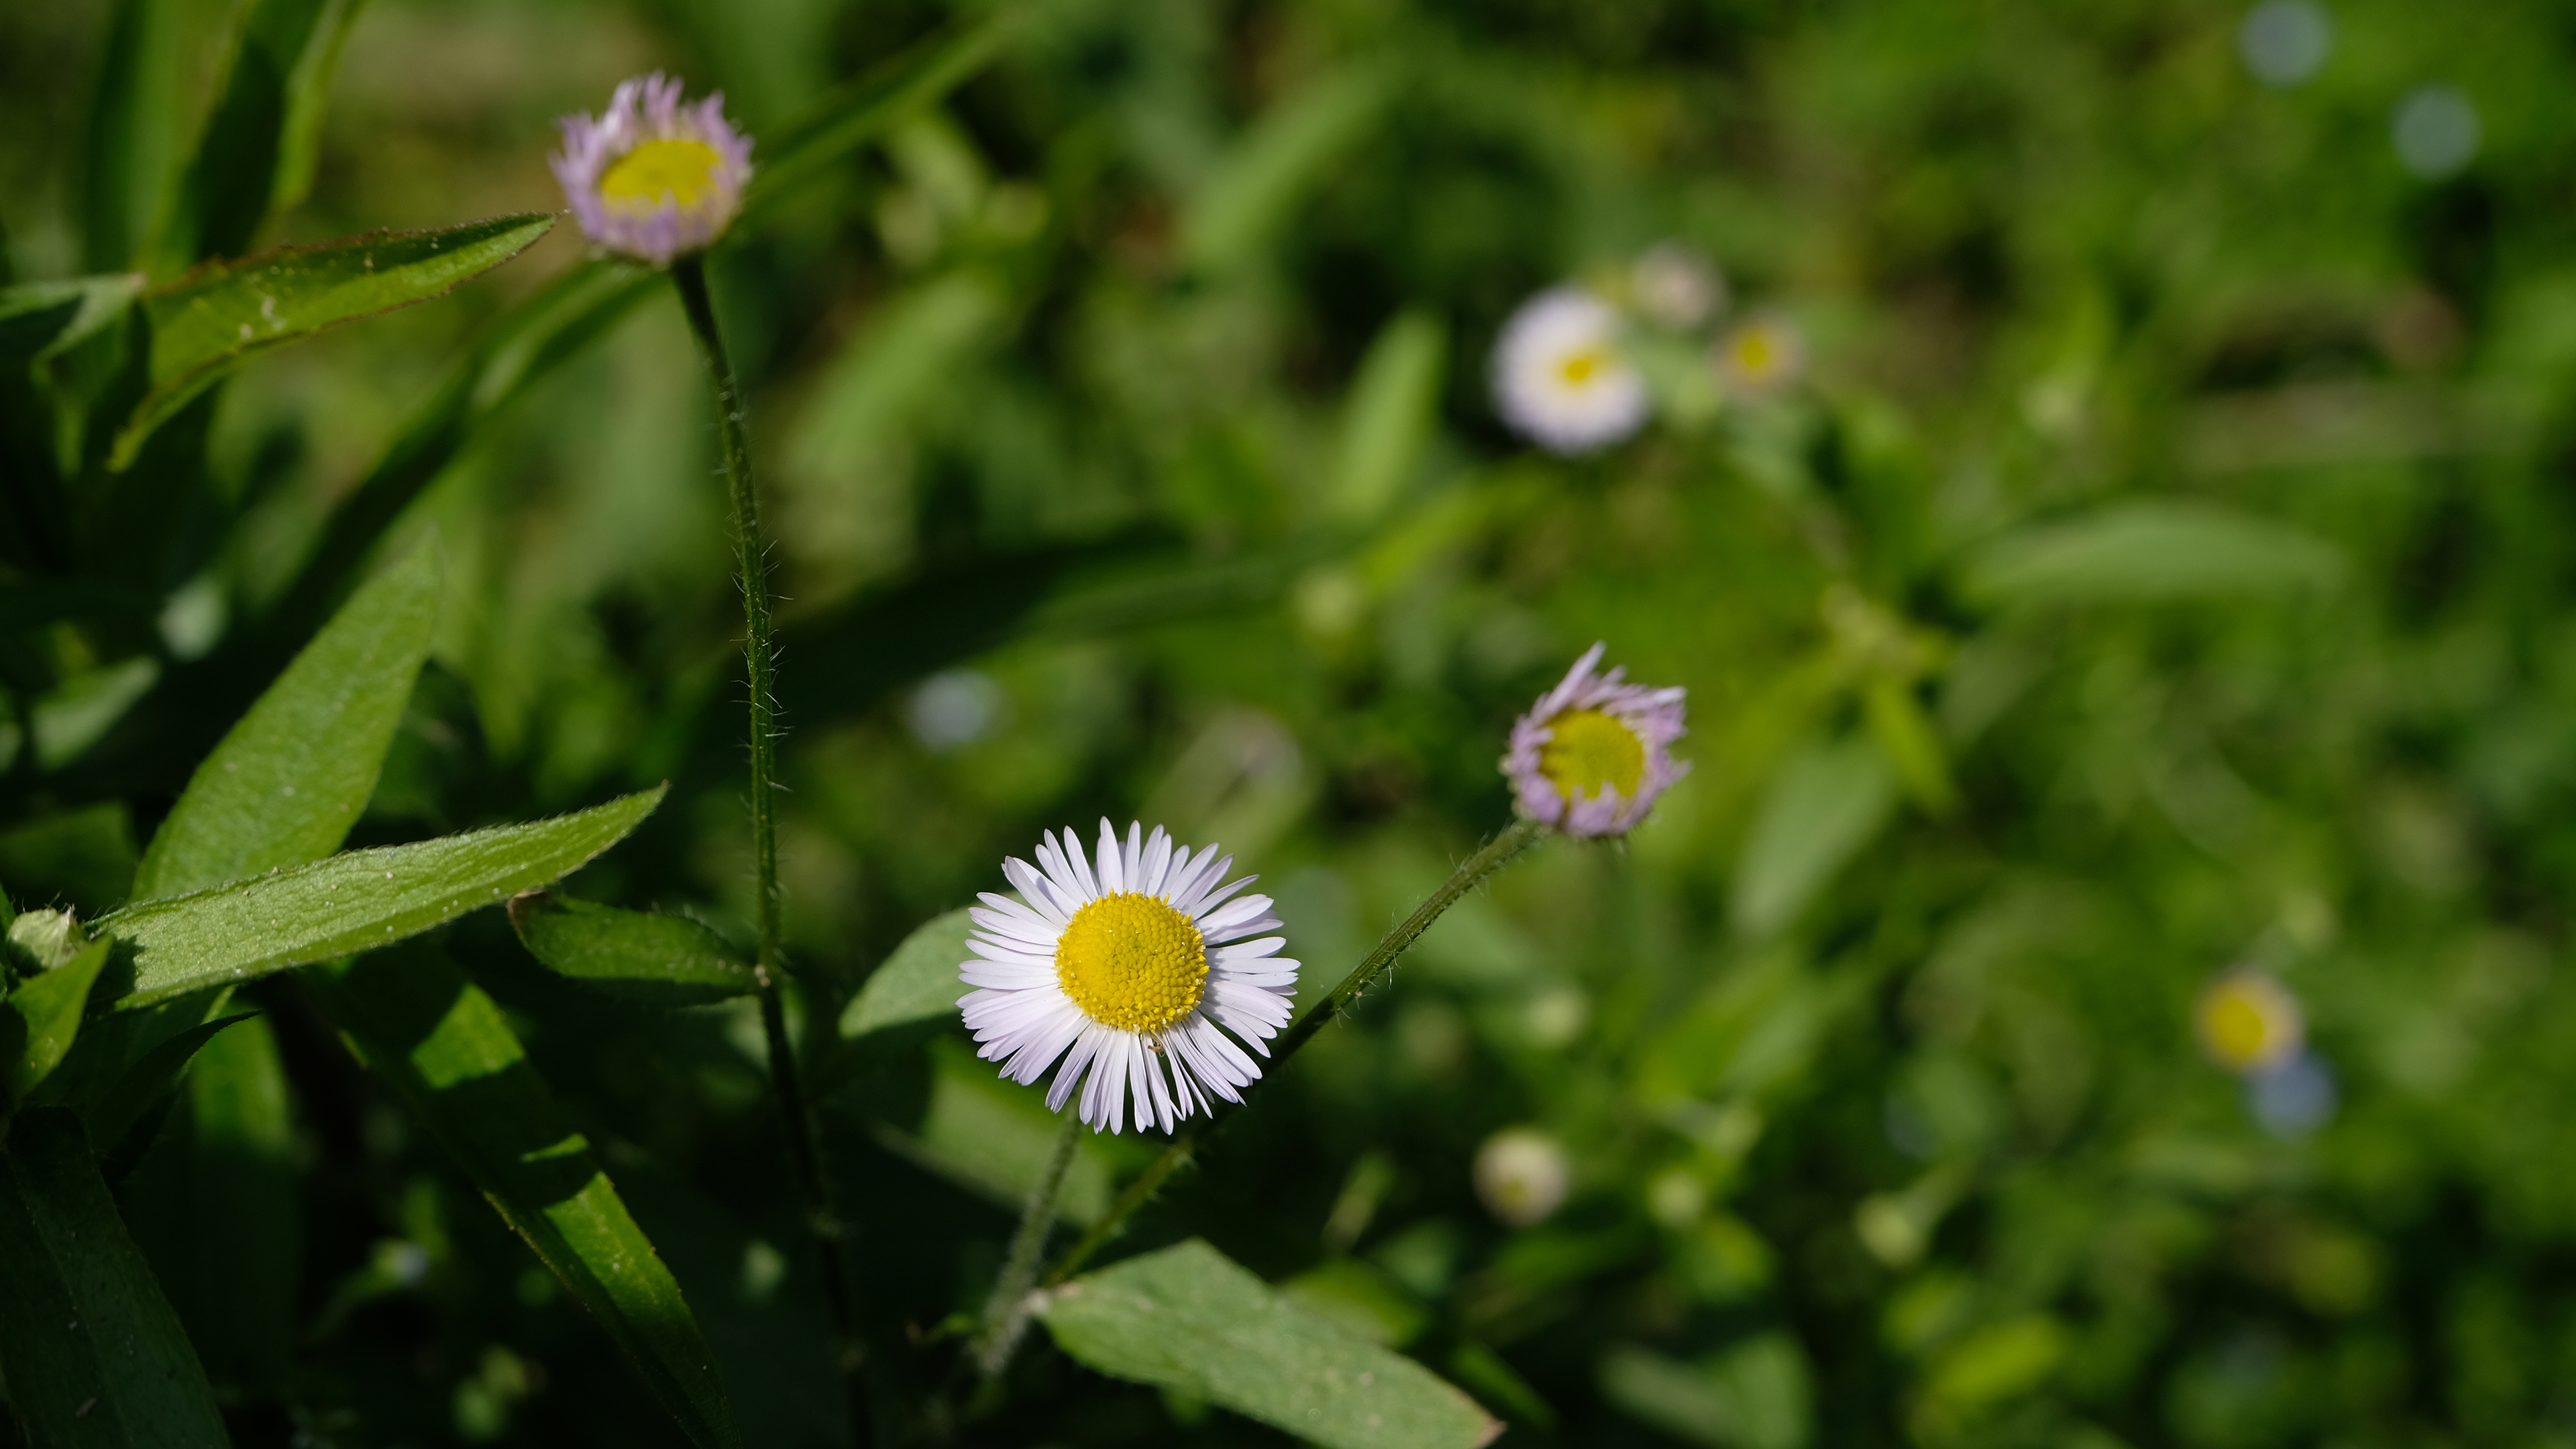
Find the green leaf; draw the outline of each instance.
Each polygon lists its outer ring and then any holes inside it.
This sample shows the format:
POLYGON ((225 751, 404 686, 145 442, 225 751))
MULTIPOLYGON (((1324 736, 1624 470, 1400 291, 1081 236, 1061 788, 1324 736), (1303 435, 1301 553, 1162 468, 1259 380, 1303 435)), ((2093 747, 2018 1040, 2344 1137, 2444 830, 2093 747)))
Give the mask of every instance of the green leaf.
POLYGON ((1436 318, 1410 311, 1389 322, 1371 345, 1353 382, 1331 486, 1330 507, 1341 522, 1363 527, 1385 516, 1410 481, 1435 426, 1447 341, 1436 318))
POLYGON ((1691 1442, 1719 1449, 1804 1449, 1812 1437, 1812 1377, 1802 1350, 1785 1334, 1769 1333, 1739 1343, 1700 1364, 1683 1364, 1634 1346, 1613 1347, 1598 1369, 1604 1397, 1632 1416, 1691 1442))
POLYGON ((1378 123, 1394 93, 1394 77, 1382 67, 1361 64, 1325 74, 1265 114, 1250 129, 1205 188, 1193 199, 1183 223, 1182 253, 1196 269, 1220 273, 1247 261, 1283 229, 1305 195, 1323 180, 1334 163, 1378 123))
POLYGON ((0 1375, 5 1375, 11 1407, 44 1449, 225 1449, 229 1442, 205 1376, 173 1311, 131 1240, 96 1168, 77 1118, 42 1109, 19 1117, 0 1156, 0 1336, 0 1375))
POLYGON ((758 987, 751 965, 710 928, 684 917, 628 911, 535 891, 512 898, 508 913, 521 941, 538 960, 560 974, 637 1001, 662 1006, 696 1005, 751 993, 758 987))
POLYGON ((499 827, 408 845, 357 851, 174 899, 139 903, 102 918, 92 928, 131 947, 131 978, 113 999, 116 1009, 127 1009, 295 966, 381 947, 572 872, 630 832, 660 803, 667 785, 581 812, 531 824, 499 827))
MULTIPOLYGON (((1001 1078, 994 1064, 978 1059, 964 1039, 933 1041, 929 1099, 920 1121, 907 1131, 891 1123, 877 1122, 874 1133, 887 1148, 1009 1210, 1021 1208, 1049 1165, 1062 1127, 1062 1118, 1044 1108, 1044 1091, 1001 1078)), ((1119 1176, 1144 1166, 1127 1141, 1083 1133, 1058 1191, 1058 1214, 1066 1221, 1086 1228, 1099 1220, 1111 1203, 1119 1176)))
POLYGON ((167 897, 318 859, 337 849, 368 802, 428 649, 439 606, 441 568, 434 539, 364 587, 265 692, 197 771, 146 851, 133 889, 143 899, 167 897))
POLYGON ((2342 556, 2325 543, 2288 527, 2211 505, 2167 501, 2143 501, 2110 506, 2083 517, 2022 530, 1984 546, 1968 560, 1962 585, 1970 596, 1986 604, 2140 602, 2290 593, 2329 586, 2343 574, 2342 556))
POLYGON ((745 195, 745 213, 756 213, 812 178, 831 173, 842 158, 938 100, 988 66, 1018 22, 1016 15, 1006 10, 920 44, 836 92, 806 117, 765 141, 766 153, 745 195))
POLYGON ((21 1102, 62 1062, 76 1039, 91 988, 108 960, 112 942, 96 941, 68 962, 34 977, 0 1000, 0 1071, 5 1071, 6 1101, 11 1106, 21 1102))
POLYGON ((885 1034, 958 1018, 960 1000, 967 991, 958 972, 970 955, 967 939, 972 924, 968 911, 962 908, 931 919, 910 933, 872 974, 842 1012, 837 1029, 843 1043, 857 1043, 885 1034))
POLYGON ((112 1156, 138 1156, 170 1106, 193 1059, 231 1027, 258 1019, 254 1011, 191 1021, 210 1010, 220 1010, 222 1002, 212 997, 204 1001, 167 1003, 151 1012, 121 1013, 92 1029, 102 1039, 129 1023, 140 1023, 114 1036, 113 1055, 125 1065, 97 1082, 77 1105, 90 1138, 108 1146, 112 1156), (139 1130, 145 1140, 133 1140, 139 1130))
POLYGON ((1492 1440, 1503 1427, 1463 1393, 1412 1361, 1310 1316, 1199 1239, 1076 1279, 1049 1294, 1039 1314, 1064 1352, 1100 1372, 1202 1398, 1333 1449, 1473 1449, 1492 1440))
POLYGON ((140 292, 144 280, 138 273, 87 277, 57 282, 26 283, 0 290, 0 365, 15 367, 66 350, 113 323, 140 292))
POLYGON ((514 257, 554 227, 553 215, 527 213, 430 231, 377 233, 304 247, 283 247, 241 261, 212 263, 143 298, 152 331, 149 389, 119 432, 109 456, 111 470, 130 465, 153 430, 250 356, 310 337, 331 326, 431 299, 514 257))
POLYGON ((315 999, 364 1064, 386 1081, 465 1169, 505 1219, 599 1321, 692 1440, 708 1447, 736 1443, 731 1416, 700 1329, 672 1275, 632 1218, 583 1136, 572 1128, 493 1001, 433 950, 417 947, 329 965, 306 976, 315 999))
POLYGON ((236 255, 249 245, 270 211, 296 91, 297 74, 326 8, 326 0, 253 0, 244 17, 237 49, 196 152, 182 176, 157 251, 161 261, 155 272, 173 270, 209 256, 236 255))
POLYGON ((1885 753, 1866 738, 1853 737, 1836 743, 1811 745, 1792 756, 1768 787, 1737 868, 1729 902, 1737 933, 1758 939, 1785 927, 1846 862, 1874 837, 1892 813, 1898 781, 1885 753))
POLYGON ((112 21, 89 116, 82 188, 82 246, 87 266, 114 270, 134 264, 149 229, 156 223, 173 178, 184 102, 183 55, 176 0, 121 0, 112 21))

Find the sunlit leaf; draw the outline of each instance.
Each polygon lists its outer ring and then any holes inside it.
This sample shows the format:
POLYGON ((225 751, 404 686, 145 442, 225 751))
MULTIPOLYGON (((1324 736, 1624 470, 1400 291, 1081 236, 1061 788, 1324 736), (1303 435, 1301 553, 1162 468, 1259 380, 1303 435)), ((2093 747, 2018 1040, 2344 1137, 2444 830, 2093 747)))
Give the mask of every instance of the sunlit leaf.
POLYGON ((700 1004, 752 992, 758 987, 751 964, 712 930, 686 917, 629 911, 541 892, 514 897, 509 908, 511 922, 528 951, 555 972, 594 987, 649 1004, 672 1006, 700 1004))
POLYGON ((200 767, 147 848, 133 889, 145 899, 171 896, 318 859, 337 849, 367 804, 429 645, 439 606, 441 564, 435 543, 424 545, 364 587, 261 697, 200 767))
POLYGON ((135 1007, 294 966, 380 947, 570 873, 622 838, 660 803, 665 785, 568 816, 528 824, 498 827, 415 844, 357 851, 186 896, 133 905, 96 921, 94 929, 131 947, 131 975, 113 1000, 118 1009, 135 1007))
POLYGON ((0 289, 0 365, 15 366, 71 347, 114 322, 141 291, 143 279, 139 274, 113 274, 56 282, 29 283, 0 289))
POLYGON ((1963 582, 1971 596, 1987 603, 2151 601, 2290 593, 2328 586, 2343 574, 2342 558, 2330 545, 2283 525, 2212 505, 2167 501, 2116 504, 2081 517, 2033 527, 1994 541, 1968 559, 1963 582))
POLYGON ((551 229, 557 217, 527 213, 430 231, 378 233, 310 246, 285 247, 238 261, 211 263, 142 299, 152 330, 149 390, 123 425, 109 455, 111 469, 130 465, 151 432, 227 372, 257 353, 302 340, 332 326, 433 298, 512 258, 551 229))
POLYGON ((6 1103, 20 1103, 62 1062, 75 1041, 92 986, 109 958, 112 943, 98 940, 65 963, 26 981, 0 1000, 0 1072, 5 1072, 6 1103))
POLYGON ((583 1135, 574 1130, 492 1000, 431 949, 417 948, 328 965, 307 977, 315 998, 361 1060, 394 1089, 475 1182, 502 1215, 606 1330, 689 1437, 704 1447, 737 1443, 732 1420, 706 1344, 680 1288, 626 1208, 583 1135))
POLYGON ((967 936, 973 926, 967 910, 961 909, 936 917, 913 930, 869 977, 839 1018, 839 1034, 844 1043, 855 1043, 883 1034, 958 1019, 959 1001, 968 990, 959 977, 960 964, 968 959, 967 936))
POLYGON ((1473 1449, 1492 1440, 1503 1428, 1464 1394, 1412 1361, 1307 1314, 1201 1240, 1194 1240, 1074 1280, 1051 1293, 1039 1313, 1059 1346, 1075 1359, 1100 1372, 1199 1397, 1333 1449, 1473 1449))
POLYGON ((0 1339, 0 1374, 5 1374, 11 1407, 39 1446, 109 1449, 223 1449, 230 1443, 201 1367, 176 1317, 126 1231, 75 1116, 42 1109, 24 1114, 13 1124, 0 1159, 0 1339))

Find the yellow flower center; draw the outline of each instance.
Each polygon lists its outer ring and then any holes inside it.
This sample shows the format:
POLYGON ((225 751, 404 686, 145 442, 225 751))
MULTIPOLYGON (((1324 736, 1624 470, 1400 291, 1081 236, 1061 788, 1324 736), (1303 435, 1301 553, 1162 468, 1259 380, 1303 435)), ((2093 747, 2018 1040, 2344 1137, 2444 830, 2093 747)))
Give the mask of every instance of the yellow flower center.
POLYGON ((1121 1030, 1145 1034, 1159 1033, 1184 1018, 1200 1001, 1209 969, 1203 935, 1189 918, 1160 899, 1133 891, 1103 896, 1081 907, 1060 935, 1055 958, 1059 982, 1067 997, 1093 1021, 1121 1030))
POLYGON ((1645 743, 1624 723, 1600 710, 1580 709, 1564 712, 1547 723, 1553 737, 1539 748, 1539 770, 1571 802, 1582 796, 1598 795, 1605 785, 1616 789, 1623 799, 1635 799, 1645 767, 1645 743))
POLYGON ((2216 987, 2204 1000, 2200 1012, 2200 1029, 2213 1056, 2230 1069, 2242 1070, 2266 1065, 2283 1051, 2291 1027, 2272 991, 2258 984, 2239 982, 2216 987))
POLYGON ((1758 377, 1772 371, 1777 360, 1777 349, 1768 333, 1757 328, 1740 334, 1735 345, 1735 357, 1738 368, 1747 375, 1758 377))
POLYGON ((1580 386, 1608 367, 1609 359, 1603 348, 1591 347, 1572 353, 1560 362, 1559 369, 1562 380, 1569 385, 1580 386))
POLYGON ((683 209, 692 208, 715 190, 714 178, 722 158, 713 147, 693 139, 656 139, 643 142, 611 164, 601 178, 599 191, 604 201, 620 207, 647 210, 660 206, 667 194, 683 209))

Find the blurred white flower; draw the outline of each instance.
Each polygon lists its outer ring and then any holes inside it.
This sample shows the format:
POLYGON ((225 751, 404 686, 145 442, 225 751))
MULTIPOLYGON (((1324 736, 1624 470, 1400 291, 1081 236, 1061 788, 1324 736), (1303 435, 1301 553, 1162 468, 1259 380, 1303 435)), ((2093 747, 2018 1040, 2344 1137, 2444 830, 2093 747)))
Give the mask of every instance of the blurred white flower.
POLYGON ((1722 273, 1700 252, 1678 243, 1665 241, 1643 252, 1630 267, 1629 286, 1638 311, 1653 323, 1676 330, 1694 329, 1712 319, 1725 305, 1727 290, 1722 273))
POLYGON ((1556 288, 1529 299, 1509 320, 1497 344, 1492 363, 1492 383, 1499 412, 1508 427, 1562 455, 1581 453, 1624 439, 1644 424, 1650 403, 1643 377, 1618 349, 1618 313, 1605 302, 1577 288, 1556 288))
POLYGON ((988 676, 970 669, 954 669, 931 676, 915 689, 905 709, 905 720, 918 741, 936 752, 954 749, 986 737, 998 722, 1004 702, 1001 688, 988 676))
POLYGON ((2392 141, 2402 163, 2410 173, 2427 180, 2442 180, 2463 170, 2478 153, 2482 138, 2479 116, 2470 101, 2455 88, 2437 85, 2418 88, 2399 104, 2392 121, 2392 141))
POLYGON ((2323 64, 2332 48, 2332 28, 2329 16, 2315 0, 2267 0, 2247 13, 2238 33, 2239 52, 2249 71, 2261 82, 2277 88, 2291 87, 2311 77, 2323 64))
POLYGON ((1717 343, 1712 360, 1722 382, 1740 395, 1757 398, 1773 396, 1793 386, 1804 374, 1807 358, 1804 335, 1792 320, 1775 313, 1748 319, 1731 330, 1717 343))
POLYGON ((1549 1217, 1564 1203, 1570 1184, 1570 1166, 1564 1151, 1554 1138, 1534 1128, 1517 1126, 1496 1133, 1479 1148, 1473 1167, 1474 1186, 1482 1202, 1496 1218, 1513 1227, 1529 1227, 1549 1217))
POLYGON ((1299 962, 1276 955, 1283 945, 1269 896, 1239 893, 1254 877, 1224 881, 1234 861, 1212 845, 1193 855, 1158 827, 1148 836, 1133 823, 1123 843, 1105 818, 1091 858, 1068 828, 1059 840, 1042 836, 1035 867, 1013 856, 1003 863, 1004 874, 1023 899, 980 892, 961 980, 974 989, 959 1002, 982 1058, 1003 1063, 1003 1075, 1028 1085, 1062 1059, 1046 1098, 1049 1111, 1059 1111, 1080 1087, 1080 1117, 1097 1131, 1122 1132, 1131 1098, 1136 1124, 1172 1131, 1178 1120, 1210 1109, 1210 1096, 1233 1102, 1262 1072, 1226 1031, 1267 1057, 1266 1043, 1290 1018, 1299 962))

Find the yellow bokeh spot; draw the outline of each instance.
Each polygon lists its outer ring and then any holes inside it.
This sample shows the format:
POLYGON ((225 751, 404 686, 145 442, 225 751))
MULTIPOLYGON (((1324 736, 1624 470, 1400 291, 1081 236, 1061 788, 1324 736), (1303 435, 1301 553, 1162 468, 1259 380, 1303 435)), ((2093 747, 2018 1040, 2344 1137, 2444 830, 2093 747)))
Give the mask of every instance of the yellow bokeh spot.
POLYGON ((656 208, 669 196, 683 209, 694 207, 714 192, 714 178, 722 158, 714 148, 696 140, 658 139, 643 142, 610 165, 600 179, 600 193, 604 201, 617 206, 638 209, 656 208))
POLYGON ((1609 367, 1609 358, 1603 350, 1598 348, 1586 348, 1568 355, 1559 364, 1560 376, 1568 385, 1581 386, 1609 367))
POLYGON ((1570 803, 1582 796, 1597 796, 1605 786, 1615 789, 1623 799, 1635 799, 1645 768, 1645 744, 1626 724, 1600 710, 1581 709, 1564 712, 1547 722, 1553 737, 1539 748, 1539 770, 1570 803))
POLYGON ((2282 1063, 2298 1049, 2303 1035, 2303 1024, 2297 1004, 2282 987, 2260 976, 2240 976, 2225 980, 2209 989, 2200 1002, 2197 1025, 2206 1050, 2221 1065, 2235 1071, 2262 1070, 2282 1063))
POLYGON ((1734 347, 1735 364, 1747 376, 1760 377, 1772 371, 1778 360, 1778 350, 1769 334, 1761 329, 1749 329, 1739 334, 1734 347))
POLYGON ((1187 916, 1160 899, 1133 891, 1099 897, 1079 909, 1061 934, 1055 956, 1058 980, 1067 997, 1093 1021, 1121 1030, 1145 1034, 1160 1033, 1185 1017, 1200 1002, 1209 969, 1203 935, 1187 916))

